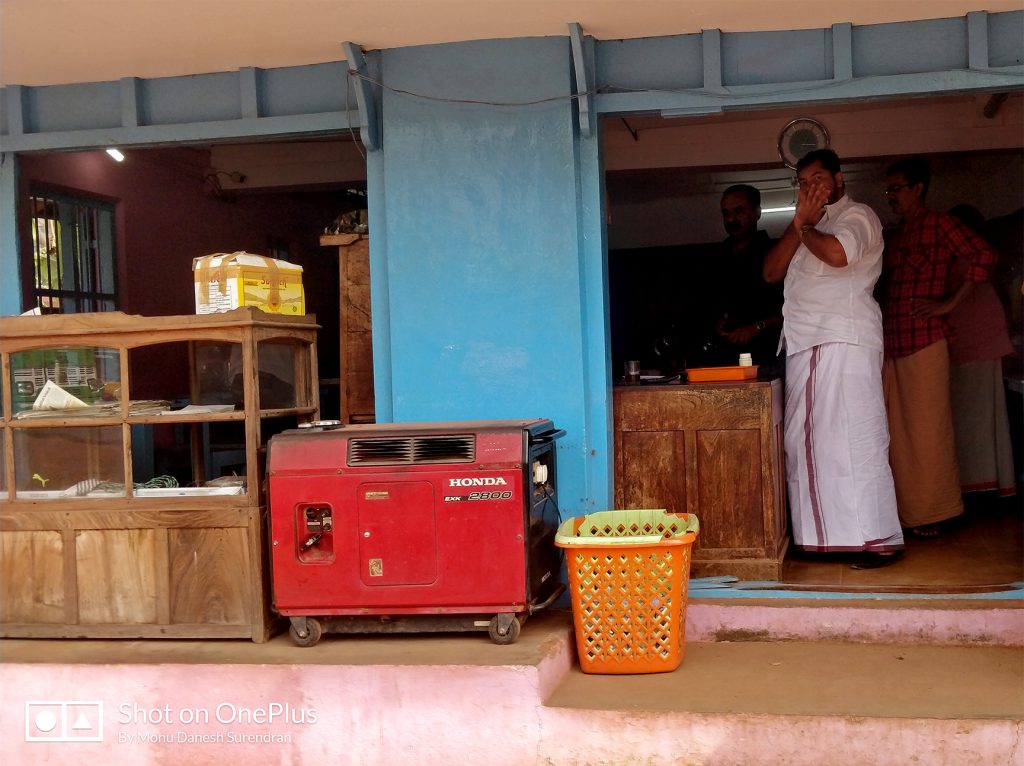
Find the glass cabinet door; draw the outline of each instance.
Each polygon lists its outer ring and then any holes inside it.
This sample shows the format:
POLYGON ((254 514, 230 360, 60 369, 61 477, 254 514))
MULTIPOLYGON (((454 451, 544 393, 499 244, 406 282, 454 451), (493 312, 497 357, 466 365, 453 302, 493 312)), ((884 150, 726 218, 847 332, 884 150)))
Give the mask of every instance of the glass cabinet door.
POLYGON ((260 409, 284 409, 311 406, 311 382, 308 375, 310 350, 308 345, 288 340, 266 340, 258 343, 257 350, 259 374, 258 384, 260 409))
POLYGON ((85 414, 86 408, 101 408, 117 410, 121 395, 120 357, 116 349, 97 347, 79 347, 63 346, 11 353, 10 358, 10 384, 13 418, 26 417, 62 411, 64 415, 74 415, 68 410, 81 409, 85 414))
POLYGON ((0 376, 0 500, 5 500, 8 496, 7 487, 6 454, 6 430, 2 427, 4 420, 4 411, 6 396, 6 386, 1 373, 0 376))
POLYGON ((15 497, 22 500, 114 496, 124 496, 126 492, 124 480, 124 456, 121 426, 67 426, 59 428, 19 428, 13 430, 15 473, 15 497))
POLYGON ((238 409, 244 408, 244 389, 242 377, 243 355, 241 344, 236 342, 218 342, 203 341, 194 343, 195 390, 192 394, 193 405, 233 405, 238 409))
MULTIPOLYGON (((147 318, 97 315, 90 333, 81 332, 89 325, 80 318, 68 325, 43 316, 36 328, 17 318, 0 341, 4 364, 0 369, 0 499, 16 503, 68 499, 203 497, 226 495, 259 497, 264 447, 272 436, 317 416, 315 331, 296 323, 296 329, 258 320, 251 325, 226 316, 222 327, 214 320, 169 322, 161 317, 146 328, 147 318), (258 418, 247 418, 246 402, 259 408, 258 418)), ((222 505, 243 501, 224 499, 222 505)))
MULTIPOLYGON (((0 500, 4 500, 8 498, 7 483, 6 456, 6 440, 7 436, 5 430, 0 429, 0 500)), ((2 412, 0 412, 0 417, 2 417, 2 412)))

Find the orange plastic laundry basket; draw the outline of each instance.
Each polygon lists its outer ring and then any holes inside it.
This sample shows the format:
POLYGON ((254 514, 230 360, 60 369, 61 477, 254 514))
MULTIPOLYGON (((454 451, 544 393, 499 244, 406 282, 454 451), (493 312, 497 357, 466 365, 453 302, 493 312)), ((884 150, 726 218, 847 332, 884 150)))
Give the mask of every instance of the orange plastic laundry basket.
POLYGON ((580 666, 584 673, 621 674, 671 672, 679 666, 684 652, 685 615, 691 548, 700 527, 695 515, 657 510, 618 510, 598 512, 566 520, 560 526, 554 542, 565 551, 580 666))

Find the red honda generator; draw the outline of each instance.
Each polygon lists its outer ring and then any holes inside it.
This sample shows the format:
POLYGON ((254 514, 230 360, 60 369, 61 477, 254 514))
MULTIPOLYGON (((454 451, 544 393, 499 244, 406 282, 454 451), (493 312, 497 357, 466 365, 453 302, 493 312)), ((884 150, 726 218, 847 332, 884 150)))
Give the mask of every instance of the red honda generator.
POLYGON ((560 555, 552 540, 559 522, 555 477, 555 440, 565 434, 546 419, 354 425, 321 421, 275 435, 269 442, 267 463, 270 505, 274 606, 281 615, 291 618, 290 635, 298 646, 314 646, 323 633, 361 633, 486 630, 496 644, 512 644, 527 616, 553 603, 565 588, 559 583, 560 555))

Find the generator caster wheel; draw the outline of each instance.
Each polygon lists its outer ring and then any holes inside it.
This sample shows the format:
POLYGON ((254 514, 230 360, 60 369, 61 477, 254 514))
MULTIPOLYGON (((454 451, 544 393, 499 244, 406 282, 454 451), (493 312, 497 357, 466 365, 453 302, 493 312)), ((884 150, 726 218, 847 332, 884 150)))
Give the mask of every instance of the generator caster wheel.
POLYGON ((289 634, 294 643, 300 647, 310 647, 316 645, 322 636, 322 627, 319 621, 314 618, 300 618, 297 620, 293 618, 289 630, 289 634))
POLYGON ((518 618, 513 613, 502 613, 494 616, 490 621, 488 628, 488 632, 489 636, 494 643, 500 645, 506 645, 514 643, 520 635, 521 629, 521 624, 518 618))

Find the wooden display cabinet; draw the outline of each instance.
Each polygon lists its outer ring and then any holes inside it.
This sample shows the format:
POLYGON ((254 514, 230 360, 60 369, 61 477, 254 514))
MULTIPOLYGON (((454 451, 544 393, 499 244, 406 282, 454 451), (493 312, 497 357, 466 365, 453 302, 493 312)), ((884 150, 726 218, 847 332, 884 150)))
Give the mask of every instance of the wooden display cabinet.
POLYGON ((696 513, 701 529, 691 560, 692 576, 734 575, 745 580, 777 580, 781 578, 783 561, 789 544, 782 445, 783 389, 781 380, 726 383, 620 386, 614 388, 615 503, 617 508, 664 508, 673 512, 696 513))
POLYGON ((222 314, 157 317, 129 316, 119 312, 2 318, 0 322, 0 633, 4 637, 172 638, 244 637, 263 642, 270 634, 270 610, 264 469, 266 441, 276 432, 319 418, 315 317, 286 317, 243 308, 222 314), (72 396, 72 407, 40 412, 32 404, 72 396))

